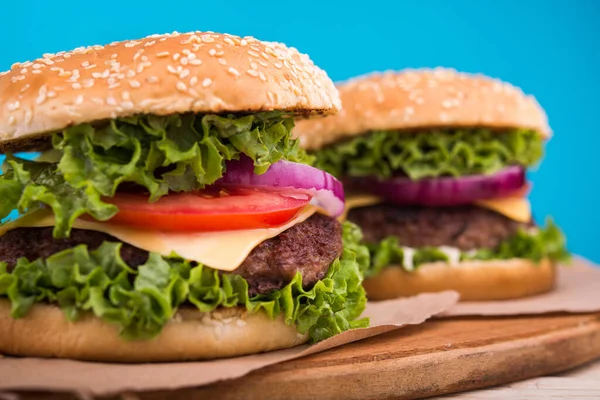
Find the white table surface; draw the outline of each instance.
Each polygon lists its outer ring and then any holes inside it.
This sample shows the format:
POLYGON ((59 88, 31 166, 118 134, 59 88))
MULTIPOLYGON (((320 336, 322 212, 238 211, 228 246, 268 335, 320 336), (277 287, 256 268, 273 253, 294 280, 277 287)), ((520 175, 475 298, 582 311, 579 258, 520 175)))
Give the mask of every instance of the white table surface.
POLYGON ((498 400, 558 400, 563 399, 567 400, 574 399, 600 399, 600 359, 596 362, 574 370, 550 376, 527 380, 489 389, 478 390, 450 395, 439 397, 439 399, 480 400, 487 400, 491 399, 498 400))

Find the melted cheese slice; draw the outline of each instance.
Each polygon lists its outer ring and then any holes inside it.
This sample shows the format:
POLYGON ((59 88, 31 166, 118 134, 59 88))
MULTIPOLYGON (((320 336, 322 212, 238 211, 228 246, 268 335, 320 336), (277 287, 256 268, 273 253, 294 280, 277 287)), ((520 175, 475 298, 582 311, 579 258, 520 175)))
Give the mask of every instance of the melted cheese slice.
MULTIPOLYGON (((306 220, 318 210, 314 207, 308 206, 301 211, 295 218, 282 226, 274 228, 214 232, 190 233, 177 233, 140 230, 129 227, 116 225, 104 222, 77 220, 73 223, 73 228, 102 232, 110 235, 124 242, 141 249, 151 252, 155 252, 165 256, 169 256, 175 253, 182 258, 200 263, 215 269, 231 272, 240 266, 254 248, 262 242, 278 235, 289 228, 306 220)), ((0 227, 0 237, 8 231, 18 228, 45 227, 54 226, 55 222, 53 214, 50 210, 38 210, 0 227)))
MULTIPOLYGON (((529 200, 525 198, 518 198, 505 198, 481 200, 475 202, 474 204, 480 207, 492 210, 508 218, 518 222, 526 223, 531 220, 531 206, 529 200)), ((347 213, 350 209, 368 206, 383 203, 382 199, 376 196, 368 195, 350 195, 346 201, 346 207, 343 215, 339 217, 341 221, 346 218, 347 213)))
POLYGON ((474 204, 478 206, 492 210, 503 215, 508 218, 518 222, 525 223, 529 222, 531 219, 531 206, 529 200, 525 198, 518 198, 506 198, 482 200, 476 201, 474 204))
POLYGON ((348 195, 345 201, 345 207, 344 211, 338 218, 339 221, 343 221, 346 219, 348 211, 353 208, 357 208, 364 207, 381 203, 383 199, 373 195, 362 194, 358 195, 348 195))

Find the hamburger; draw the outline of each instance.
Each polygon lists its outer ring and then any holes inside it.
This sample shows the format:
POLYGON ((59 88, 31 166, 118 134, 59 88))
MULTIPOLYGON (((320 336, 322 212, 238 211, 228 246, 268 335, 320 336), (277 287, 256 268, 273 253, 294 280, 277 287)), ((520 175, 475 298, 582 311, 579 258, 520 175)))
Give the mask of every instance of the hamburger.
POLYGON ((307 342, 319 341, 346 330, 367 325, 367 319, 358 319, 366 303, 361 270, 368 266, 368 250, 359 244, 361 232, 352 224, 340 224, 335 217, 344 210, 342 184, 329 174, 308 165, 311 159, 290 134, 295 119, 335 113, 340 109, 339 95, 330 78, 305 55, 285 45, 223 34, 197 32, 185 34, 156 35, 142 39, 77 49, 14 65, 11 70, 0 74, 0 149, 6 156, 0 179, 0 218, 5 219, 16 208, 21 215, 0 225, 0 354, 124 362, 146 362, 220 358, 286 348, 307 342), (12 154, 30 151, 42 153, 34 162, 12 154))
POLYGON ((523 297, 552 290, 556 277, 555 263, 568 258, 563 235, 551 221, 540 227, 533 221, 527 195, 530 186, 526 179, 526 170, 542 158, 544 143, 551 135, 546 115, 535 99, 509 84, 480 75, 474 75, 438 68, 369 74, 338 84, 343 108, 339 114, 321 120, 298 122, 295 131, 305 148, 316 155, 318 167, 335 175, 345 183, 347 195, 347 219, 361 226, 372 257, 364 285, 369 299, 379 300, 449 289, 459 291, 462 300, 497 300, 523 297))

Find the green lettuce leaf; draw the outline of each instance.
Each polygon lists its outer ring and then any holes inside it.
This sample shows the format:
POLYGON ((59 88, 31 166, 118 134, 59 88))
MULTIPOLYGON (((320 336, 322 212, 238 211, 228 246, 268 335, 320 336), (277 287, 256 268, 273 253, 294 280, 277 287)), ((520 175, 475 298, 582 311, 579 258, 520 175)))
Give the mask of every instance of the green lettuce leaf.
MULTIPOLYGON (((537 228, 535 232, 528 232, 522 228, 517 234, 503 242, 495 249, 484 248, 473 251, 462 251, 460 257, 461 261, 472 260, 503 260, 515 258, 527 259, 538 262, 545 258, 558 262, 566 262, 570 261, 570 255, 566 248, 566 240, 559 228, 549 219, 546 226, 537 228)), ((391 265, 400 266, 408 271, 414 271, 422 264, 439 261, 449 262, 449 257, 439 249, 434 247, 416 248, 413 255, 413 263, 411 267, 404 265, 404 250, 396 237, 387 237, 379 242, 367 245, 371 255, 371 261, 369 269, 365 272, 365 276, 373 276, 377 274, 383 269, 391 265)))
POLYGON ((84 124, 68 128, 53 137, 53 156, 46 158, 57 162, 35 162, 9 156, 3 166, 4 175, 0 176, 0 194, 3 200, 0 210, 0 221, 16 208, 23 212, 43 204, 52 208, 57 220, 54 232, 55 237, 67 237, 73 221, 77 216, 87 213, 100 220, 106 220, 119 211, 116 207, 102 201, 101 196, 112 197, 121 183, 130 182, 146 188, 150 195, 150 201, 155 201, 170 191, 191 191, 213 183, 223 175, 226 161, 239 158, 242 153, 254 161, 254 173, 263 174, 270 165, 282 159, 296 162, 311 163, 312 159, 290 135, 294 119, 279 112, 267 112, 243 116, 195 115, 191 114, 164 116, 138 116, 109 121, 100 125, 84 124))
POLYGON ((88 186, 75 189, 65 182, 62 175, 56 171, 56 164, 25 160, 8 155, 2 167, 3 174, 0 178, 0 219, 6 218, 15 208, 22 213, 39 207, 43 204, 52 208, 56 221, 54 232, 55 236, 69 233, 73 222, 76 218, 85 213, 89 214, 98 220, 104 221, 112 217, 117 211, 117 207, 103 202, 97 192, 88 186))
POLYGON ((317 161, 315 166, 339 177, 348 176, 376 176, 382 178, 404 175, 414 180, 432 177, 449 176, 456 177, 475 174, 493 174, 510 165, 532 166, 543 156, 543 140, 537 132, 529 130, 515 129, 499 133, 484 128, 472 129, 464 129, 432 129, 425 131, 411 132, 377 131, 326 147, 316 152, 317 161))
POLYGON ((120 256, 121 243, 104 242, 98 249, 90 251, 83 245, 57 253, 44 260, 29 261, 21 258, 10 273, 5 264, 0 263, 0 297, 8 297, 12 306, 12 317, 19 318, 25 316, 34 303, 49 302, 59 305, 69 320, 76 320, 83 312, 90 312, 98 317, 119 327, 121 335, 126 339, 148 339, 156 336, 182 305, 194 306, 200 311, 209 312, 219 307, 243 307, 252 312, 265 312, 271 319, 283 314, 286 324, 295 324, 300 333, 309 333, 311 341, 319 341, 349 329, 368 326, 368 319, 357 319, 367 305, 360 272, 368 266, 368 260, 365 256, 366 248, 358 243, 361 239, 360 230, 350 223, 345 223, 343 231, 344 248, 342 256, 333 262, 324 278, 308 290, 302 288, 302 276, 298 273, 283 289, 264 295, 248 297, 248 283, 239 275, 221 273, 208 267, 173 258, 168 258, 152 253, 145 264, 135 269, 127 266, 120 256))

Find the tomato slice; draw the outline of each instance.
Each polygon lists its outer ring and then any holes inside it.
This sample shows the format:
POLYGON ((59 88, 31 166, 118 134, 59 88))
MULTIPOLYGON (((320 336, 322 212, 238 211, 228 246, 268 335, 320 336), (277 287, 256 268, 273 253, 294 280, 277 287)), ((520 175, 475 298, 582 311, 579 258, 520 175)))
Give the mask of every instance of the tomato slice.
POLYGON ((119 212, 109 221, 116 224, 161 231, 217 231, 266 228, 280 226, 294 218, 311 200, 309 196, 303 195, 293 197, 282 193, 266 192, 248 189, 222 190, 211 189, 202 191, 169 194, 150 204, 146 195, 131 193, 118 193, 115 197, 104 200, 118 206, 119 212))

